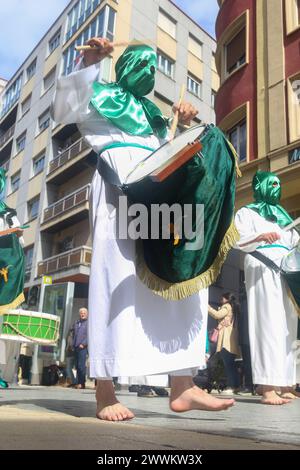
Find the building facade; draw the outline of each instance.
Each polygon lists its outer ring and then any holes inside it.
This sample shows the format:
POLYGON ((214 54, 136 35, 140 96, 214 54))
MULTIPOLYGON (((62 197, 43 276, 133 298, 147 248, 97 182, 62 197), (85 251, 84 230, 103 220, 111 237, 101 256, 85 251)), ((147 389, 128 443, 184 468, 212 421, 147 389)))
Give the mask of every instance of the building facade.
POLYGON ((251 201, 252 195, 251 183, 254 173, 259 169, 273 171, 279 175, 283 184, 282 204, 295 216, 300 215, 300 61, 299 53, 300 47, 300 0, 219 0, 220 9, 216 24, 217 44, 217 66, 221 79, 221 84, 216 100, 216 111, 217 123, 226 133, 238 152, 243 176, 238 182, 237 201, 238 208, 251 201))
MULTIPOLYGON (((35 48, 5 86, 1 96, 0 127, 0 165, 8 170, 7 204, 16 209, 21 223, 31 225, 24 233, 26 265, 26 290, 41 283, 42 275, 52 276, 54 282, 75 281, 75 294, 74 311, 87 303, 89 269, 91 258, 91 241, 88 216, 88 193, 97 157, 80 137, 76 125, 58 125, 52 122, 50 116, 50 107, 58 76, 72 73, 78 56, 75 51, 75 45, 81 45, 92 36, 103 36, 115 41, 145 40, 156 48, 158 53, 158 68, 156 86, 151 98, 156 102, 166 116, 170 116, 172 104, 178 99, 182 83, 187 85, 186 98, 200 110, 198 122, 215 122, 214 103, 219 81, 215 65, 216 41, 169 0, 150 0, 146 2, 139 0, 72 0, 35 48)), ((102 69, 102 81, 114 81, 114 63, 123 50, 118 48, 111 57, 105 59, 102 69)), ((34 306, 34 300, 30 299, 29 307, 34 306)))

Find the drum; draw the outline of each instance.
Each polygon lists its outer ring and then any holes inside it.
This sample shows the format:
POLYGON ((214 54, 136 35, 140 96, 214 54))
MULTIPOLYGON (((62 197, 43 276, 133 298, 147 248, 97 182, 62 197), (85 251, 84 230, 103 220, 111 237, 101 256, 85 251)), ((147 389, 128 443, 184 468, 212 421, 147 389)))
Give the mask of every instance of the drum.
POLYGON ((20 310, 9 310, 3 316, 3 321, 1 325, 1 331, 0 338, 3 339, 24 342, 30 342, 45 345, 55 345, 59 339, 60 320, 59 316, 39 312, 29 311, 18 309, 20 310))
POLYGON ((298 246, 291 250, 283 259, 281 265, 281 272, 288 285, 297 305, 300 310, 300 241, 298 246))
POLYGON ((216 126, 195 126, 165 144, 140 163, 128 174, 122 189, 127 196, 130 204, 141 204, 147 208, 148 223, 138 244, 137 257, 137 272, 141 280, 154 292, 170 300, 179 300, 195 293, 199 290, 209 286, 216 280, 227 253, 239 237, 233 223, 235 194, 236 154, 222 132, 216 126), (159 220, 158 224, 153 224, 153 212, 154 206, 168 207, 170 219, 159 220), (192 230, 187 234, 183 229, 188 216, 192 230), (154 239, 152 228, 158 226, 158 236, 154 239), (176 214, 171 212, 174 206, 178 209, 176 214), (180 233, 176 228, 180 226, 180 233), (201 207, 203 212, 197 210, 201 207))

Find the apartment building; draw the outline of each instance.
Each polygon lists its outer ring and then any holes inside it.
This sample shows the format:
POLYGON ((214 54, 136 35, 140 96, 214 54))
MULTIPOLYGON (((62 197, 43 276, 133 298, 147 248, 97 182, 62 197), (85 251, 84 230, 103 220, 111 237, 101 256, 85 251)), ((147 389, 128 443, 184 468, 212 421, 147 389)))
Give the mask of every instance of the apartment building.
MULTIPOLYGON (((146 40, 158 50, 158 68, 156 86, 151 98, 156 102, 166 116, 170 116, 172 103, 178 99, 181 85, 185 83, 187 88, 186 97, 201 111, 196 122, 215 122, 214 102, 219 83, 215 62, 216 41, 170 0, 118 0, 72 0, 24 62, 7 83, 2 82, 0 121, 0 165, 8 170, 7 205, 16 208, 21 223, 31 225, 24 233, 26 265, 26 291, 32 286, 41 284, 42 275, 52 276, 53 282, 75 281, 74 305, 76 309, 87 301, 91 246, 88 215, 88 193, 97 157, 80 137, 76 125, 58 125, 52 122, 49 111, 58 77, 72 72, 78 57, 74 46, 83 44, 89 37, 100 36, 117 41, 146 40)), ((118 48, 111 57, 105 59, 102 69, 102 81, 114 81, 114 63, 123 50, 118 48)))

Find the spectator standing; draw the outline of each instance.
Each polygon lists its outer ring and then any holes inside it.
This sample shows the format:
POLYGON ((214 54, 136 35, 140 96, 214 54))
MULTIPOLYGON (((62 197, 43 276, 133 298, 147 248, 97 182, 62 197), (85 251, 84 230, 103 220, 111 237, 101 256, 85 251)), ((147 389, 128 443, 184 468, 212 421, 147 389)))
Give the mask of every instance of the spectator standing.
POLYGON ((85 308, 79 308, 79 319, 75 322, 74 327, 74 339, 73 344, 75 356, 75 365, 77 373, 77 385, 75 385, 75 388, 84 389, 85 387, 86 375, 86 363, 88 350, 87 349, 88 343, 87 332, 87 328, 88 310, 85 308))

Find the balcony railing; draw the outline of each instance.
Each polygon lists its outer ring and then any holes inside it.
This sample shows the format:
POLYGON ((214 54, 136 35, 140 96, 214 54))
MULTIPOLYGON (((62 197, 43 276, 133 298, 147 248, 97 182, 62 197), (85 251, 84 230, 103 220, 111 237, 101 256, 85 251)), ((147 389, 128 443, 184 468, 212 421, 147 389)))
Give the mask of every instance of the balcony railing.
POLYGON ((58 216, 61 215, 67 211, 76 207, 83 203, 88 201, 90 184, 74 192, 62 199, 51 205, 44 210, 44 215, 43 224, 58 216))
POLYGON ((2 136, 1 134, 0 141, 0 148, 4 146, 7 141, 13 136, 15 128, 15 124, 9 128, 2 136))
POLYGON ((76 248, 44 260, 44 261, 38 263, 38 276, 46 275, 47 274, 66 269, 82 265, 90 266, 91 262, 91 258, 92 248, 85 246, 80 247, 76 248))
POLYGON ((50 174, 74 158, 80 153, 85 150, 89 148, 88 144, 83 140, 85 139, 80 139, 80 140, 76 142, 50 162, 48 175, 50 174))

